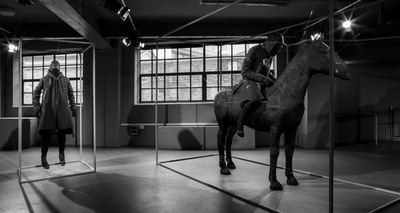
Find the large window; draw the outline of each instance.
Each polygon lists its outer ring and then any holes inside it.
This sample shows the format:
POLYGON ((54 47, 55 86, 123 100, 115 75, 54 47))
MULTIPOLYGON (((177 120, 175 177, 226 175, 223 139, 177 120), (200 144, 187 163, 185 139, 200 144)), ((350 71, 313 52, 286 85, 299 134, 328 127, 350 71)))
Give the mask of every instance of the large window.
POLYGON ((158 94, 157 101, 166 103, 171 102, 208 102, 213 100, 218 91, 228 88, 237 83, 241 80, 241 68, 243 60, 248 49, 257 44, 235 44, 231 45, 178 48, 153 49, 140 50, 138 83, 139 99, 139 103, 151 103, 156 101, 156 88, 158 88, 158 94))
POLYGON ((76 102, 78 104, 82 103, 83 86, 81 83, 80 79, 82 76, 83 59, 82 54, 52 54, 50 55, 41 55, 23 56, 22 69, 23 67, 23 105, 32 105, 32 100, 33 92, 42 77, 46 75, 50 65, 51 61, 56 60, 61 64, 60 70, 64 75, 70 79, 71 85, 74 91, 76 102))

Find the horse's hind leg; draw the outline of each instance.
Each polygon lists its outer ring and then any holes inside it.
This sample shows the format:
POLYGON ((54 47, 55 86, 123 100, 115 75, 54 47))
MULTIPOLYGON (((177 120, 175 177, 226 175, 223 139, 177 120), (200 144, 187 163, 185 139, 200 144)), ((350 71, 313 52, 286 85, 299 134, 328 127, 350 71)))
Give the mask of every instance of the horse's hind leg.
POLYGON ((292 166, 294 150, 294 146, 296 133, 296 129, 284 133, 286 134, 285 135, 285 149, 286 163, 286 167, 285 174, 287 178, 287 184, 290 185, 298 185, 298 181, 296 179, 293 174, 293 170, 292 166))
POLYGON ((231 151, 231 147, 233 139, 233 137, 236 132, 236 128, 232 126, 227 128, 227 132, 225 140, 226 140, 226 157, 227 167, 230 169, 236 169, 236 167, 232 160, 231 151))
POLYGON ((276 174, 277 166, 277 162, 279 154, 279 142, 281 134, 282 133, 278 132, 277 128, 271 128, 270 135, 270 169, 269 173, 270 189, 273 190, 282 190, 283 188, 282 186, 277 179, 276 174))
POLYGON ((220 173, 224 175, 230 175, 231 173, 227 167, 224 157, 225 137, 226 139, 227 133, 227 127, 225 126, 220 126, 218 132, 217 137, 218 149, 219 155, 219 159, 220 173))

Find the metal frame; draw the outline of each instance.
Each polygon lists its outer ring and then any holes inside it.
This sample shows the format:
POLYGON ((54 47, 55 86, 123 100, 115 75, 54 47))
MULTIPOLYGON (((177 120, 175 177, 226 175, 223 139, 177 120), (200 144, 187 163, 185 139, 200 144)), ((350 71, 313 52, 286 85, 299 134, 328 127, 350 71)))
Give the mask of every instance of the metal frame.
MULTIPOLYGON (((95 87, 95 45, 89 42, 85 42, 55 39, 47 38, 43 38, 21 37, 19 41, 19 88, 20 96, 18 106, 18 166, 17 170, 18 176, 18 180, 19 184, 27 183, 45 180, 55 179, 60 178, 80 175, 92 173, 96 172, 96 120, 95 112, 96 114, 95 101, 95 87), (93 115, 93 167, 86 162, 82 159, 82 117, 83 113, 82 108, 82 104, 78 107, 80 108, 79 129, 80 130, 79 137, 80 142, 79 145, 79 160, 71 161, 66 162, 69 163, 74 163, 79 162, 83 164, 91 170, 87 172, 81 172, 73 174, 54 176, 56 177, 40 178, 31 180, 23 181, 22 178, 23 169, 33 168, 37 167, 41 167, 41 165, 27 166, 22 167, 22 97, 21 93, 23 88, 22 81, 23 72, 22 67, 22 55, 23 49, 22 42, 29 40, 36 40, 54 42, 60 42, 78 44, 84 44, 89 46, 80 53, 85 53, 92 47, 93 61, 92 59, 93 67, 93 89, 93 101, 92 105, 93 115)), ((79 81, 80 86, 83 84, 82 75, 82 69, 80 69, 81 75, 79 81)), ((80 98, 83 99, 83 92, 80 98)), ((50 164, 55 165, 60 163, 50 164)))

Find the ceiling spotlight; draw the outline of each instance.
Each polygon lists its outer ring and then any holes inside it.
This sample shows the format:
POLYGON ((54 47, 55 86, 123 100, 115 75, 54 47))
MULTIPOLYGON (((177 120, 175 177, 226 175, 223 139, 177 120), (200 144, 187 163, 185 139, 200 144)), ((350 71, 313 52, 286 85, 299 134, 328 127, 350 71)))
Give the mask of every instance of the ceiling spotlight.
POLYGON ((13 44, 9 44, 8 47, 8 51, 11 52, 17 52, 18 50, 18 46, 13 44))
POLYGON ((27 6, 32 5, 35 3, 35 0, 17 0, 18 4, 25 5, 29 5, 27 6))
POLYGON ((342 23, 342 27, 346 29, 347 29, 351 27, 351 21, 347 20, 348 21, 345 21, 342 23))
POLYGON ((104 8, 117 15, 119 15, 122 20, 125 21, 128 16, 130 12, 130 11, 129 7, 127 7, 121 4, 115 0, 106 0, 104 6, 104 8))
POLYGON ((128 38, 124 38, 122 41, 123 44, 127 47, 131 45, 132 44, 132 40, 128 38))

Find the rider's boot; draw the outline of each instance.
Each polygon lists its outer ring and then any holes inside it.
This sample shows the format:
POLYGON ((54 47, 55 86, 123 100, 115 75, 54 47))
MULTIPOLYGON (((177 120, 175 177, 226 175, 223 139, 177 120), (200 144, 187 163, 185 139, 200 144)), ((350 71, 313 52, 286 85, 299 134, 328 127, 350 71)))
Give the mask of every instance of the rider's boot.
POLYGON ((244 132, 243 127, 244 129, 244 123, 249 119, 254 108, 253 105, 254 105, 253 102, 249 102, 245 103, 242 109, 238 120, 237 127, 237 132, 236 132, 239 137, 244 137, 244 132))
POLYGON ((46 157, 47 159, 47 155, 46 154, 42 154, 41 159, 41 163, 43 168, 45 169, 49 169, 50 167, 48 163, 46 157))

